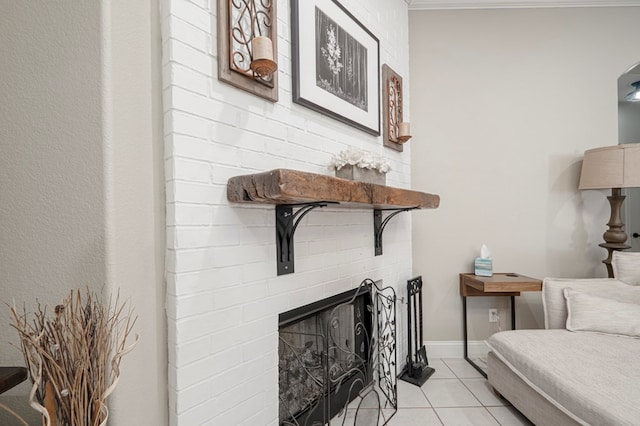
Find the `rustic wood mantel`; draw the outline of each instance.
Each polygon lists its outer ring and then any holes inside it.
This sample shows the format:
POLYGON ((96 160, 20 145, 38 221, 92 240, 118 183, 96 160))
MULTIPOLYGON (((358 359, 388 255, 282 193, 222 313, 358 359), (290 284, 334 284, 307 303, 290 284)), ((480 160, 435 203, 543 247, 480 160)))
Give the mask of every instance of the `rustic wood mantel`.
POLYGON ((317 208, 335 204, 336 207, 373 208, 374 253, 377 256, 382 254, 382 234, 388 221, 402 212, 418 209, 436 209, 439 205, 440 199, 438 195, 333 177, 325 175, 286 169, 276 169, 271 171, 248 175, 236 176, 229 179, 227 186, 227 198, 231 203, 275 204, 276 246, 276 262, 278 275, 294 273, 294 237, 295 231, 302 218, 311 211, 317 208), (382 218, 384 210, 392 210, 384 219, 382 218))
POLYGON ((381 185, 348 180, 331 176, 286 169, 277 169, 256 174, 236 176, 229 179, 227 187, 227 196, 229 201, 238 203, 285 204, 296 204, 323 201, 340 203, 340 207, 384 209, 389 208, 408 208, 433 209, 439 207, 440 199, 439 195, 381 185))

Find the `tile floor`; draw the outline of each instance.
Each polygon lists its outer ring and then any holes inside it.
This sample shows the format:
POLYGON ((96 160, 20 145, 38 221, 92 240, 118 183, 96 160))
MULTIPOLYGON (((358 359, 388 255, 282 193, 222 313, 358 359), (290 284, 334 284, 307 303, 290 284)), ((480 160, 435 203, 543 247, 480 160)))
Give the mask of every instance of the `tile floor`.
POLYGON ((533 425, 506 401, 495 395, 484 377, 479 373, 464 359, 430 359, 430 365, 437 371, 420 387, 398 380, 398 411, 387 425, 391 426, 425 426, 429 425, 460 426, 510 426, 533 425))
MULTIPOLYGON (((387 426, 482 426, 486 425, 519 426, 532 424, 505 401, 495 395, 483 377, 471 365, 461 358, 454 359, 430 359, 430 366, 436 370, 421 388, 398 379, 398 410, 387 426)), ((344 425, 369 426, 376 423, 378 411, 365 409, 359 412, 357 420, 353 418, 356 410, 349 410, 344 425)), ((27 408, 22 397, 9 397, 2 395, 0 402, 15 407, 20 404, 24 405, 22 412, 30 413, 33 418, 28 419, 28 424, 40 424, 35 411, 27 408)), ((0 410, 0 426, 18 425, 15 420, 0 410)), ((386 417, 392 414, 386 409, 386 417)), ((343 424, 339 420, 334 424, 343 424)))

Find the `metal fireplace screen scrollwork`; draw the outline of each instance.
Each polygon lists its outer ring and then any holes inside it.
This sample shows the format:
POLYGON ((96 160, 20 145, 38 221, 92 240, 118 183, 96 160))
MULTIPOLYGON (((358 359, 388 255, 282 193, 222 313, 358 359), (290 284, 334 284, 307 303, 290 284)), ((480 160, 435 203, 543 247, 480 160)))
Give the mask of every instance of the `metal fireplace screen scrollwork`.
POLYGON ((381 288, 368 278, 356 289, 280 315, 279 362, 279 424, 286 426, 346 425, 385 425, 397 411, 396 352, 396 295, 392 287, 381 288))

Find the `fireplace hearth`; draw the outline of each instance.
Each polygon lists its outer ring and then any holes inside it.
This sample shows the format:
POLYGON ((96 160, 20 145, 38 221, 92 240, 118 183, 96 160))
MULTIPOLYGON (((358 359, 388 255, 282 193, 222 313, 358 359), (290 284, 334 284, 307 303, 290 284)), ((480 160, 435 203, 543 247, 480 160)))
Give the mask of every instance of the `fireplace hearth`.
POLYGON ((367 425, 385 425, 397 410, 396 364, 395 295, 393 288, 380 288, 379 284, 367 279, 357 288, 281 314, 279 321, 279 424, 285 426, 311 426, 331 424, 363 424, 362 419, 367 415, 367 425))

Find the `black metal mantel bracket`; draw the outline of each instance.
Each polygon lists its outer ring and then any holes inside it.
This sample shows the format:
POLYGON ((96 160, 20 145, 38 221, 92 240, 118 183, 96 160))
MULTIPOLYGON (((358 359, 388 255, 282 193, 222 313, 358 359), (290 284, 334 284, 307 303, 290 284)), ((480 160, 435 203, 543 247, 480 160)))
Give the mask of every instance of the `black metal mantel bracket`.
POLYGON ((382 235, 385 227, 389 221, 389 220, 400 213, 409 211, 419 209, 419 205, 414 207, 412 207, 397 209, 374 209, 373 216, 374 214, 374 236, 375 256, 383 255, 382 244, 382 235), (382 219, 382 211, 393 211, 383 221, 382 219))
POLYGON ((284 275, 294 272, 294 236, 296 229, 303 217, 313 209, 326 206, 329 204, 340 204, 336 202, 319 201, 309 203, 276 205, 275 214, 276 225, 277 265, 277 275, 284 275), (293 209, 297 207, 301 207, 294 214, 293 209))

